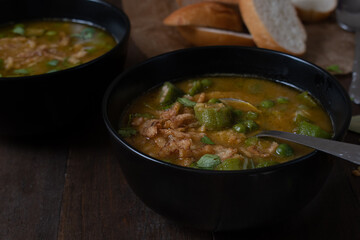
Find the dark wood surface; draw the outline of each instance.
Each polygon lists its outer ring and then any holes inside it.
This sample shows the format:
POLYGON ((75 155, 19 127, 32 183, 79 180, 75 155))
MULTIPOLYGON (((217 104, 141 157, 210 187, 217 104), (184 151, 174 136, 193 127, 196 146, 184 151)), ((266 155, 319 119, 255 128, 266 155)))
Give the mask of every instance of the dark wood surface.
MULTIPOLYGON (((145 206, 134 194, 128 186, 110 146, 106 130, 99 115, 85 130, 72 133, 70 138, 58 136, 36 139, 16 139, 0 138, 0 239, 8 240, 41 239, 57 239, 61 240, 80 239, 220 239, 344 239, 360 239, 360 178, 351 173, 356 166, 333 157, 334 167, 324 187, 315 199, 300 212, 287 221, 271 228, 243 232, 217 233, 206 232, 178 225, 163 218, 145 206)), ((129 53, 126 64, 127 68, 145 59, 130 39, 129 53)), ((344 141, 357 144, 360 142, 360 135, 349 131, 344 141)), ((339 82, 347 88, 351 79, 350 75, 338 76, 339 82)), ((360 114, 360 107, 353 104, 353 114, 360 114)), ((110 1, 120 6, 115 0, 110 1)))

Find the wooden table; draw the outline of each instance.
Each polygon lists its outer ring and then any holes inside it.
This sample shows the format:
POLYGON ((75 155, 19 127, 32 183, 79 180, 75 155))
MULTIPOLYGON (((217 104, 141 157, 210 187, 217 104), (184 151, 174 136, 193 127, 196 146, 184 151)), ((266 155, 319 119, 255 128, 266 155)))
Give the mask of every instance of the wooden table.
MULTIPOLYGON (((69 137, 57 137, 42 139, 14 139, 0 138, 0 239, 8 240, 43 239, 49 240, 54 239, 64 240, 79 239, 238 239, 332 239, 360 239, 360 178, 351 173, 356 166, 333 157, 334 167, 326 184, 317 197, 299 213, 295 215, 289 220, 271 229, 226 233, 214 233, 201 231, 178 225, 163 218, 148 208, 136 197, 127 184, 116 159, 109 145, 109 139, 100 116, 84 131, 75 132, 69 137)), ((129 53, 126 64, 127 68, 145 59, 130 39, 129 53)), ((360 135, 349 131, 344 141, 359 144, 360 135)), ((347 88, 351 79, 350 75, 337 77, 341 84, 347 88)), ((353 114, 360 114, 360 107, 353 104, 353 114)), ((113 0, 114 4, 120 4, 113 0)))

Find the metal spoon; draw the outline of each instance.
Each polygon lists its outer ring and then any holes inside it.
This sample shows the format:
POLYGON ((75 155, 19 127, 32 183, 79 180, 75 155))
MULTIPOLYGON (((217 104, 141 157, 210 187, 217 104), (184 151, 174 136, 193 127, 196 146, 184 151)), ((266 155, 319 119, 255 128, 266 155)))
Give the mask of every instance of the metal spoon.
POLYGON ((310 147, 346 160, 359 165, 360 163, 360 145, 351 144, 337 141, 307 136, 290 133, 286 132, 278 131, 263 131, 255 136, 262 137, 272 137, 290 141, 293 142, 310 147))
POLYGON ((360 0, 339 0, 338 5, 336 11, 336 16, 338 23, 343 30, 355 32, 355 41, 356 45, 355 52, 355 56, 353 68, 352 81, 349 88, 349 94, 351 98, 356 104, 360 104, 360 75, 359 77, 360 71, 360 0))

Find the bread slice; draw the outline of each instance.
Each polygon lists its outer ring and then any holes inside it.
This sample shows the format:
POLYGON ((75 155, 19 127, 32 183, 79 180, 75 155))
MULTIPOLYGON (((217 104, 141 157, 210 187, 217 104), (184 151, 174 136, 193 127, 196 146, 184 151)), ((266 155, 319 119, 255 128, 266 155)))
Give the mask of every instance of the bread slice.
POLYGON ((299 17, 302 21, 307 22, 315 22, 323 20, 329 17, 331 14, 336 8, 338 0, 291 0, 292 3, 295 7, 297 11, 299 17))
POLYGON ((163 24, 170 26, 192 26, 205 27, 216 28, 234 31, 239 31, 239 32, 243 30, 243 24, 240 15, 239 11, 220 3, 214 2, 202 2, 200 3, 193 4, 180 8, 173 12, 163 20, 163 24))
POLYGON ((182 7, 188 5, 197 3, 206 1, 210 1, 223 3, 233 5, 238 5, 238 0, 178 0, 176 1, 179 7, 182 7))
POLYGON ((298 17, 295 8, 289 0, 239 0, 240 11, 244 22, 258 47, 280 51, 298 56, 304 54, 306 50, 306 41, 307 37, 306 32, 302 23, 298 17))
POLYGON ((252 36, 249 34, 230 31, 218 29, 199 27, 184 26, 177 28, 180 34, 190 43, 196 46, 204 46, 225 45, 229 45, 250 46, 255 46, 252 36))

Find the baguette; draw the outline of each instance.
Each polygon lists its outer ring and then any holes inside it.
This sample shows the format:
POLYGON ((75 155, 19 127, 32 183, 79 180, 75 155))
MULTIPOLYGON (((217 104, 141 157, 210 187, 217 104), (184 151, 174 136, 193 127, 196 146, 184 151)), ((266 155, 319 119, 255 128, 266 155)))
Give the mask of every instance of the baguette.
POLYGON ((222 29, 241 32, 243 29, 243 24, 240 15, 239 11, 220 3, 214 2, 202 2, 180 8, 172 13, 163 20, 163 23, 168 26, 190 26, 205 27, 222 29))
POLYGON ((252 36, 249 34, 243 33, 211 28, 185 26, 181 26, 177 28, 179 32, 184 39, 185 39, 190 43, 196 46, 203 46, 226 45, 230 45, 251 46, 255 46, 252 36))
POLYGON ((239 0, 240 11, 244 22, 258 47, 280 51, 294 55, 299 56, 304 54, 306 50, 306 40, 307 36, 303 25, 297 15, 295 8, 289 0, 239 0))
POLYGON ((337 0, 315 0, 317 1, 311 0, 291 0, 292 3, 295 7, 297 11, 299 18, 304 22, 316 22, 321 21, 329 17, 336 8, 337 4, 337 0))

